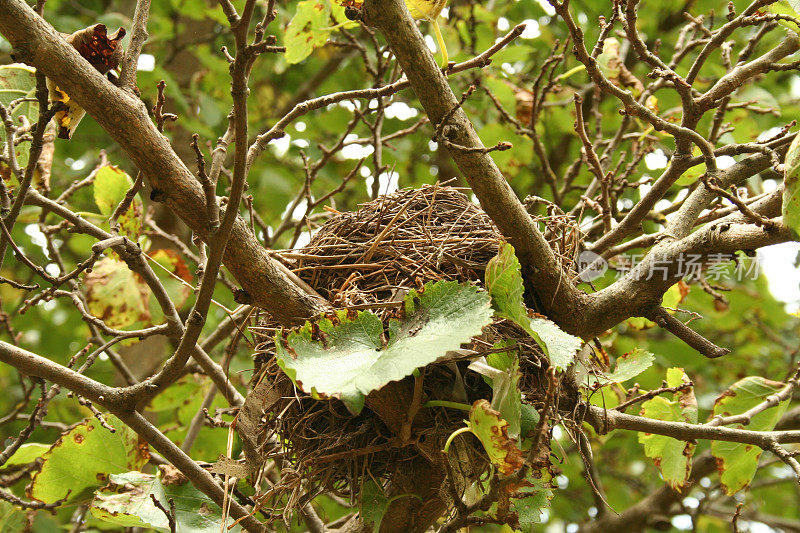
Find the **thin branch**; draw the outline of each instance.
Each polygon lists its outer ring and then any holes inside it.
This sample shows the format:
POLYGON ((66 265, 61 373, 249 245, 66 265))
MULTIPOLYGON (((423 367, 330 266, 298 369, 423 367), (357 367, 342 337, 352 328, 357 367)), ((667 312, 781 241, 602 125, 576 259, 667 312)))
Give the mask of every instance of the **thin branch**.
POLYGON ((121 88, 134 92, 136 91, 136 73, 138 65, 138 61, 143 45, 148 40, 147 25, 151 0, 137 0, 136 6, 134 12, 130 35, 129 44, 120 65, 120 73, 119 84, 121 88))

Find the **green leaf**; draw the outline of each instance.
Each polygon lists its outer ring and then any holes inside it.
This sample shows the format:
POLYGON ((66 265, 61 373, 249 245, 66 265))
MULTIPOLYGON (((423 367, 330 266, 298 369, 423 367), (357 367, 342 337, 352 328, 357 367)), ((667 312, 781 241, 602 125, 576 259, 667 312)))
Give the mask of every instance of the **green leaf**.
MULTIPOLYGON (((26 65, 16 64, 0 65, 0 103, 7 108, 12 101, 22 98, 34 98, 36 86, 35 69, 26 65)), ((25 116, 31 124, 38 120, 38 103, 34 101, 18 103, 13 109, 10 109, 15 125, 20 126, 19 117, 25 116)), ((23 168, 27 165, 30 146, 30 142, 21 142, 14 147, 19 167, 23 168)), ((6 134, 4 125, 0 122, 0 153, 5 153, 5 144, 6 134)), ((0 176, 5 175, 4 164, 0 162, 0 176)))
MULTIPOLYGON (((107 217, 111 216, 120 202, 124 199, 127 192, 133 185, 133 181, 129 175, 115 166, 111 165, 106 165, 97 170, 95 174, 93 188, 95 201, 101 213, 107 217)), ((118 220, 121 234, 128 236, 133 240, 137 240, 141 232, 142 201, 136 196, 127 210, 121 214, 118 220)))
POLYGON ((510 436, 508 431, 509 423, 501 417, 500 413, 492 408, 488 401, 481 399, 474 403, 469 416, 468 426, 473 434, 479 439, 491 461, 503 475, 508 475, 518 470, 523 465, 523 459, 521 451, 517 445, 516 440, 510 436))
MULTIPOLYGON (((676 185, 687 186, 692 184, 707 171, 705 162, 701 162, 685 171, 676 181, 676 185)), ((699 157, 702 153, 698 147, 694 146, 692 150, 692 157, 699 157)))
POLYGON ((149 460, 149 453, 146 444, 139 439, 138 435, 114 416, 106 416, 107 421, 116 429, 114 433, 102 427, 96 418, 91 418, 73 428, 61 436, 51 448, 42 457, 44 461, 40 471, 34 475, 29 496, 50 504, 64 497, 70 492, 69 501, 78 501, 86 498, 91 491, 106 484, 110 475, 140 468, 149 460))
POLYGON ((573 361, 575 355, 582 345, 582 340, 561 330, 555 323, 541 316, 530 318, 523 302, 523 285, 520 269, 520 264, 514 253, 514 247, 507 243, 501 243, 498 255, 491 259, 487 265, 485 277, 486 287, 492 297, 492 303, 498 316, 512 321, 527 331, 537 342, 549 358, 551 364, 557 368, 566 369, 573 361))
MULTIPOLYGON (((486 355, 486 363, 493 367, 503 371, 509 370, 517 360, 516 345, 514 341, 507 340, 498 342, 493 345, 493 350, 498 350, 504 348, 508 348, 508 351, 499 352, 499 351, 490 353, 486 355)), ((487 384, 491 384, 491 380, 487 378, 487 384)))
MULTIPOLYGON (((769 6, 768 10, 773 13, 786 15, 797 18, 800 16, 800 0, 779 0, 779 1, 769 6)), ((779 20, 778 22, 789 29, 794 31, 798 31, 798 25, 790 21, 784 20, 779 20)))
POLYGON ((122 328, 140 321, 147 322, 151 319, 148 306, 149 296, 149 289, 139 277, 129 269, 125 263, 106 257, 97 262, 91 271, 85 275, 86 297, 89 313, 103 320, 110 328, 122 328))
POLYGON ((9 532, 18 531, 25 531, 25 527, 27 523, 25 511, 5 501, 0 501, 0 531, 5 531, 9 532))
POLYGON ((523 300, 524 287, 520 271, 520 264, 515 255, 513 246, 507 243, 500 243, 498 254, 489 261, 485 273, 485 281, 486 287, 492 298, 492 304, 498 316, 511 320, 520 326, 527 329, 529 320, 523 300))
MULTIPOLYGON (((644 445, 645 454, 652 459, 661 472, 665 482, 677 490, 685 485, 691 471, 691 462, 695 447, 694 443, 681 441, 665 436, 640 432, 638 435, 640 443, 644 445)), ((662 396, 658 396, 643 403, 641 415, 653 419, 671 422, 684 422, 693 424, 697 422, 697 403, 692 390, 674 393, 671 400, 662 396)), ((667 385, 674 388, 682 383, 688 383, 689 379, 681 368, 672 368, 667 371, 667 385)))
POLYGON ((415 369, 428 365, 481 333, 482 328, 491 321, 490 301, 488 294, 472 286, 450 281, 425 284, 423 292, 411 291, 405 298, 402 319, 390 319, 388 326, 389 338, 387 343, 382 342, 383 324, 377 316, 370 312, 349 313, 341 310, 315 323, 308 322, 303 326, 276 339, 276 355, 278 364, 306 392, 339 398, 356 414, 362 409, 365 395, 387 384, 412 374, 415 369))
MULTIPOLYGON (((165 509, 169 509, 168 499, 172 499, 175 505, 176 530, 184 533, 216 533, 222 530, 235 532, 242 531, 238 525, 230 529, 224 528, 222 524, 221 509, 209 498, 189 483, 167 485, 162 483, 160 476, 133 471, 111 476, 109 485, 96 492, 90 507, 93 516, 110 523, 125 527, 147 527, 162 531, 169 531, 168 521, 164 512, 156 507, 149 495, 153 494, 165 509)), ((233 519, 228 519, 228 525, 233 524, 233 519)))
POLYGON ((5 462, 4 466, 9 466, 14 465, 31 463, 36 459, 42 456, 46 451, 50 449, 50 445, 38 443, 28 443, 23 445, 5 462))
POLYGON ((94 197, 96 203, 102 214, 106 216, 111 216, 117 206, 122 201, 127 191, 132 187, 133 182, 129 175, 115 166, 111 165, 106 165, 96 171, 93 185, 94 197))
POLYGON ((652 365, 654 361, 654 355, 647 351, 637 348, 617 358, 614 372, 593 381, 601 382, 605 385, 611 383, 622 383, 639 375, 652 365))
POLYGON ((510 500, 510 511, 517 513, 518 528, 525 533, 532 533, 537 530, 537 524, 541 524, 542 512, 549 506, 555 492, 551 489, 552 475, 548 468, 541 468, 538 472, 532 471, 526 478, 523 486, 519 487, 510 500))
POLYGON ((555 323, 543 317, 539 316, 530 319, 529 327, 529 331, 548 356, 551 364, 558 369, 565 369, 574 362, 575 355, 580 349, 583 343, 581 339, 565 332, 558 327, 555 323))
POLYGON ((520 374, 518 361, 515 359, 507 370, 492 379, 492 384, 493 394, 491 403, 491 407, 500 413, 501 417, 508 422, 508 431, 509 437, 519 440, 521 429, 521 419, 522 415, 521 410, 522 399, 519 387, 520 374))
POLYGON ((285 57, 288 63, 292 64, 299 63, 311 54, 314 48, 325 44, 330 33, 330 19, 331 9, 329 0, 301 0, 297 6, 297 11, 287 27, 284 42, 286 49, 285 57))
POLYGON ((361 507, 359 512, 360 516, 365 524, 373 523, 372 531, 379 532, 382 520, 391 501, 384 493, 383 488, 372 480, 370 480, 363 484, 361 495, 361 507))
POLYGON ((520 432, 523 437, 527 437, 530 432, 534 430, 540 421, 540 417, 539 413, 533 405, 523 403, 521 406, 521 415, 520 432))
POLYGON ((796 236, 800 237, 800 135, 796 135, 787 152, 785 160, 785 179, 782 204, 782 212, 783 222, 796 236))
MULTIPOLYGON (((748 486, 755 474, 762 451, 759 447, 740 443, 712 441, 711 452, 717 459, 717 464, 721 474, 720 479, 724 490, 730 495, 748 486)), ((769 396, 778 393, 785 384, 756 376, 750 376, 738 381, 716 399, 712 416, 729 416, 743 413, 761 403, 769 396)), ((746 429, 753 431, 772 431, 786 409, 790 401, 786 400, 777 405, 753 416, 746 429)), ((741 423, 727 426, 738 429, 745 428, 741 423)))

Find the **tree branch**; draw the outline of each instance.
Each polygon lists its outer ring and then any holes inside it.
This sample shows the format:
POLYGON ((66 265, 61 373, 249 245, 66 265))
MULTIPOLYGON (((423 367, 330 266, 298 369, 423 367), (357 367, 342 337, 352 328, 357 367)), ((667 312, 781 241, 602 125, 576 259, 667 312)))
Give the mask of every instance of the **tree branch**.
POLYGON ((545 307, 544 311, 569 332, 585 295, 576 289, 561 268, 548 244, 489 154, 485 152, 483 145, 466 114, 458 105, 458 100, 448 84, 445 76, 436 63, 421 34, 401 0, 372 0, 364 4, 364 22, 378 28, 384 35, 417 96, 433 125, 439 125, 447 116, 451 134, 448 140, 460 146, 479 150, 450 150, 450 155, 479 200, 484 210, 492 219, 506 238, 513 244, 525 274, 545 307))

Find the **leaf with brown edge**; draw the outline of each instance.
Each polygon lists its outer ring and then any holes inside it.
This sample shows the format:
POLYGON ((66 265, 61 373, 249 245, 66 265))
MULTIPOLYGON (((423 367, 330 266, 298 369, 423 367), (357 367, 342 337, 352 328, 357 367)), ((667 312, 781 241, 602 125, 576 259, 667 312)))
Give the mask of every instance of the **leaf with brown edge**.
MULTIPOLYGON (((184 260, 175 250, 167 249, 155 249, 146 254, 154 261, 153 269, 178 310, 186 303, 193 292, 191 286, 193 278, 188 266, 184 260)), ((149 311, 154 316, 158 316, 160 312, 160 305, 152 293, 149 300, 149 311)))
POLYGON ((106 484, 110 475, 141 468, 150 459, 147 443, 117 418, 107 414, 107 421, 116 429, 113 433, 101 425, 97 418, 90 418, 75 426, 63 434, 41 457, 43 461, 41 468, 34 476, 28 491, 29 496, 50 504, 69 495, 69 501, 86 501, 94 490, 106 484))
MULTIPOLYGON (((680 490, 686 483, 691 472, 692 457, 695 449, 695 444, 691 442, 686 442, 661 435, 639 432, 639 442, 644 445, 645 454, 652 459, 661 472, 665 482, 676 490, 680 490)), ((697 404, 692 388, 674 393, 671 400, 662 396, 658 396, 643 403, 641 415, 648 418, 671 422, 683 422, 693 424, 697 424, 698 412, 697 404)), ((667 387, 676 387, 690 382, 682 368, 670 368, 667 372, 667 387)))
MULTIPOLYGON (((757 471, 762 449, 756 446, 740 443, 721 441, 712 441, 711 452, 716 459, 722 486, 726 493, 730 495, 748 486, 757 471)), ((742 379, 732 385, 716 399, 711 417, 720 416, 725 417, 743 413, 765 401, 769 397, 783 389, 784 384, 757 376, 750 376, 742 379)), ((786 400, 777 405, 754 415, 747 426, 736 424, 730 427, 755 431, 771 431, 786 410, 790 401, 786 400)))
POLYGON ((470 430, 480 441, 488 455, 493 465, 497 467, 500 473, 504 475, 509 475, 520 469, 524 462, 521 450, 517 445, 517 441, 508 435, 509 423, 501 417, 499 412, 491 408, 491 404, 484 398, 474 403, 470 412, 468 424, 470 430))

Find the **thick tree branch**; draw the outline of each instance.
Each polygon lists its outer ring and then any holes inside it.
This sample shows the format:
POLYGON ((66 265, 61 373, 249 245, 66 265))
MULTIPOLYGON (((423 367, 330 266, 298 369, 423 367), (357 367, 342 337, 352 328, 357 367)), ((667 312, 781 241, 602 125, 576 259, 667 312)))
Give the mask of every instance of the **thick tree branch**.
POLYGON ((563 271, 546 241, 489 154, 483 150, 483 145, 466 114, 458 105, 458 100, 450 87, 444 74, 439 68, 412 18, 401 0, 373 0, 364 3, 364 21, 378 28, 384 35, 432 124, 438 126, 447 117, 448 140, 456 145, 476 150, 450 150, 450 155, 478 198, 483 208, 514 247, 528 279, 544 306, 544 311, 566 329, 570 331, 585 295, 576 289, 563 271))

